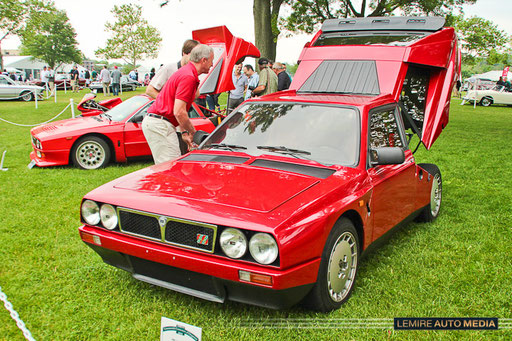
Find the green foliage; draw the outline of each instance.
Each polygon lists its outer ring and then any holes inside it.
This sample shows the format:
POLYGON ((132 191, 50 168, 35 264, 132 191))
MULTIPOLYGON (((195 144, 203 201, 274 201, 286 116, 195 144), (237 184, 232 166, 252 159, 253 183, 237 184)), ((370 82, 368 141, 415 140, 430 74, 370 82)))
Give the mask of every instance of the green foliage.
POLYGON ((508 49, 507 44, 510 38, 504 31, 499 29, 492 21, 474 16, 466 19, 461 15, 454 18, 454 27, 457 31, 458 35, 460 39, 461 49, 463 56, 463 62, 474 65, 478 60, 478 58, 490 58, 490 63, 492 64, 497 61, 506 59, 505 54, 508 49))
POLYGON ((291 12, 288 16, 281 19, 280 23, 282 27, 291 32, 302 32, 311 33, 319 28, 317 27, 327 19, 353 17, 378 16, 383 16, 399 14, 408 15, 430 15, 445 16, 450 14, 455 10, 460 10, 463 4, 474 4, 477 0, 420 0, 416 1, 404 0, 371 0, 367 1, 341 0, 290 0, 287 3, 291 12), (360 4, 360 9, 355 7, 360 4))
MULTIPOLYGON (((421 148, 415 155, 417 162, 431 162, 439 165, 443 178, 443 202, 439 218, 431 224, 410 223, 397 232, 385 243, 362 259, 353 295, 339 310, 327 314, 315 313, 299 307, 276 311, 228 301, 224 304, 213 303, 137 281, 128 273, 105 264, 98 255, 81 241, 78 233, 80 200, 86 193, 109 181, 150 165, 149 161, 112 165, 96 171, 85 171, 70 167, 26 168, 32 148, 28 127, 16 127, 0 122, 0 153, 7 149, 4 166, 9 168, 7 172, 0 171, 0 285, 36 340, 158 340, 161 316, 203 327, 203 340, 454 340, 511 340, 512 331, 505 329, 495 331, 399 331, 354 323, 348 329, 341 326, 357 319, 405 317, 486 317, 511 318, 512 266, 510 255, 512 217, 509 204, 512 200, 512 149, 508 147, 512 129, 508 122, 512 114, 512 108, 504 106, 483 107, 461 106, 459 100, 452 100, 449 123, 429 153, 421 148), (257 323, 278 320, 282 322, 279 328, 262 328, 257 323), (312 328, 298 328, 298 321, 314 324, 312 328), (241 327, 242 322, 252 322, 253 328, 241 327)), ((52 99, 40 102, 37 111, 32 103, 0 101, 0 117, 15 122, 29 124, 48 120, 62 110, 72 97, 76 105, 84 93, 59 92, 57 105, 52 99)), ((5 309, 0 304, 0 340, 23 340, 23 336, 5 309)), ((123 93, 123 100, 144 91, 143 87, 135 92, 123 93)), ((61 118, 70 118, 69 110, 61 118)))
POLYGON ((51 11, 31 11, 30 16, 25 29, 21 32, 22 52, 45 61, 52 68, 58 67, 62 63, 81 63, 83 56, 82 52, 78 48, 78 43, 76 39, 76 34, 72 26, 69 22, 69 19, 64 11, 54 9, 51 11))
POLYGON ((148 57, 153 58, 157 57, 160 44, 162 39, 158 30, 154 27, 149 25, 147 21, 142 16, 142 6, 131 4, 125 4, 120 6, 115 5, 111 12, 115 18, 115 23, 106 22, 105 27, 105 31, 110 32, 111 36, 107 41, 105 47, 96 50, 96 55, 109 59, 123 59, 126 63, 131 64, 134 69, 138 60, 142 60, 148 57))

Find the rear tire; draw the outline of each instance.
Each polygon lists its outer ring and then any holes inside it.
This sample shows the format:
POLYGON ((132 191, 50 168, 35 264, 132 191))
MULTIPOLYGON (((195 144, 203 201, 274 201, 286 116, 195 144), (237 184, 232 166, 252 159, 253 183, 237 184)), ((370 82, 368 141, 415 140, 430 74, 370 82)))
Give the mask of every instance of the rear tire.
POLYGON ((84 169, 91 170, 105 167, 109 163, 111 155, 111 151, 104 139, 96 136, 87 136, 80 138, 74 146, 71 153, 73 164, 77 167, 84 169))
POLYGON ((428 205, 424 207, 420 214, 416 219, 417 221, 422 222, 431 222, 436 219, 439 214, 441 206, 442 198, 442 180, 441 173, 439 169, 436 165, 432 164, 419 164, 418 166, 422 168, 428 172, 431 179, 432 184, 430 196, 430 201, 428 205))
POLYGON ((485 97, 481 99, 480 104, 485 107, 491 106, 490 105, 494 102, 489 97, 485 97))
POLYGON ((334 226, 328 238, 323 251, 316 284, 304 299, 304 305, 311 309, 323 312, 326 312, 338 309, 350 296, 355 282, 358 266, 360 249, 358 235, 353 223, 348 218, 341 218, 334 226))
POLYGON ((32 101, 34 98, 34 96, 32 92, 27 92, 29 91, 22 93, 20 97, 22 101, 28 102, 32 101))

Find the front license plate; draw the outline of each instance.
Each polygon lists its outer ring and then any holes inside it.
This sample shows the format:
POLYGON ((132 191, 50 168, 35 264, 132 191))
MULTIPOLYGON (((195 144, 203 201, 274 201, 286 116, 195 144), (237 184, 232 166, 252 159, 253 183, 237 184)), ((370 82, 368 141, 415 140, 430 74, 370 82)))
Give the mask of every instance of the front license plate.
POLYGON ((31 160, 31 161, 27 166, 28 169, 32 169, 35 165, 36 164, 35 160, 31 160))

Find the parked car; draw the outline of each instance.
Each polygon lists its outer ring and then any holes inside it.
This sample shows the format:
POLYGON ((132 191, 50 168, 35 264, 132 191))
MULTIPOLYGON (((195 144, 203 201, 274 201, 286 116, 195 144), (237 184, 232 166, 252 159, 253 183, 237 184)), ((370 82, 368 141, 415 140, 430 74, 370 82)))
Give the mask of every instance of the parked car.
MULTIPOLYGON (((126 75, 122 75, 124 76, 121 76, 121 82, 120 84, 122 88, 122 91, 134 91, 140 84, 139 82, 130 78, 126 75)), ((103 92, 103 86, 102 82, 96 81, 97 82, 92 82, 90 85, 90 89, 97 92, 103 92)), ((112 84, 110 84, 109 89, 110 87, 110 92, 112 92, 112 84)))
POLYGON ((25 84, 23 83, 14 81, 10 78, 4 75, 0 75, 0 100, 7 100, 20 99, 24 101, 30 101, 34 100, 34 94, 38 95, 38 99, 43 99, 43 94, 44 88, 38 86, 25 84))
MULTIPOLYGON (((59 90, 71 89, 71 79, 69 74, 65 74, 57 73, 56 75, 55 73, 54 84, 58 91, 59 90)), ((39 86, 44 86, 44 84, 41 79, 37 79, 32 81, 29 83, 39 86)), ((78 86, 82 88, 86 86, 86 79, 82 78, 79 78, 78 82, 78 86)))
MULTIPOLYGON (((30 155, 31 162, 40 167, 65 165, 72 164, 77 167, 90 170, 104 167, 110 162, 125 162, 132 158, 151 157, 151 152, 142 131, 141 123, 149 107, 153 103, 153 99, 145 95, 137 95, 121 103, 102 114, 89 116, 90 112, 83 116, 50 123, 33 128, 31 132, 33 150, 30 155)), ((217 117, 206 118, 195 102, 189 112, 189 116, 196 129, 208 131, 213 131, 217 122, 217 117)))
MULTIPOLYGON (((442 196, 441 172, 435 164, 417 164, 409 145, 408 135, 415 133, 428 150, 447 124, 451 91, 460 73, 460 54, 454 28, 444 28, 444 19, 433 17, 384 17, 328 20, 301 53, 298 68, 289 90, 245 101, 209 135, 199 132, 194 137, 200 147, 177 160, 146 168, 110 182, 86 194, 82 200, 80 236, 106 263, 130 272, 136 279, 215 302, 230 300, 272 308, 285 308, 302 301, 313 310, 326 311, 336 309, 349 298, 355 284, 362 253, 393 228, 411 220, 432 221, 439 215, 442 196)), ((227 39, 225 30, 214 29, 192 33, 198 41, 224 41, 231 54, 241 55, 245 48, 241 43, 227 39)), ((231 70, 222 70, 218 62, 220 81, 209 76, 199 90, 205 93, 208 82, 230 86, 231 70)))
POLYGON ((469 90, 463 99, 463 103, 471 102, 475 101, 481 105, 486 107, 495 104, 501 104, 512 105, 512 92, 504 86, 500 85, 495 85, 493 88, 485 90, 469 90))

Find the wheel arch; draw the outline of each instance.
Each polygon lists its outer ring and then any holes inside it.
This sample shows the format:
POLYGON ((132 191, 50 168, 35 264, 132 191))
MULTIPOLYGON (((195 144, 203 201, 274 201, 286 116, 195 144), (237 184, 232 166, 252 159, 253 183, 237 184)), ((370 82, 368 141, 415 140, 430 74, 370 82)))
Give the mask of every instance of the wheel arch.
POLYGON ((364 227, 362 219, 360 215, 356 210, 350 209, 342 214, 338 219, 337 221, 338 221, 343 218, 346 218, 350 220, 354 226, 356 230, 358 235, 360 248, 360 252, 362 252, 364 248, 364 227))
POLYGON ((100 138, 104 140, 107 144, 109 148, 111 153, 109 162, 111 162, 116 159, 116 151, 113 144, 112 140, 105 135, 100 133, 87 133, 85 134, 80 136, 76 138, 70 149, 69 155, 68 158, 68 163, 71 164, 73 163, 72 156, 74 148, 77 146, 79 140, 80 140, 85 137, 90 137, 92 136, 100 138))

